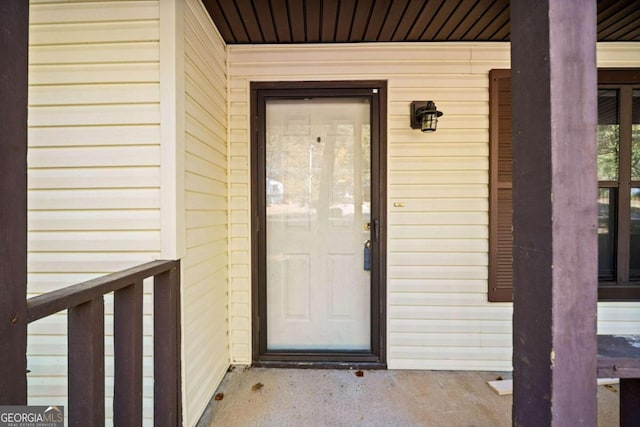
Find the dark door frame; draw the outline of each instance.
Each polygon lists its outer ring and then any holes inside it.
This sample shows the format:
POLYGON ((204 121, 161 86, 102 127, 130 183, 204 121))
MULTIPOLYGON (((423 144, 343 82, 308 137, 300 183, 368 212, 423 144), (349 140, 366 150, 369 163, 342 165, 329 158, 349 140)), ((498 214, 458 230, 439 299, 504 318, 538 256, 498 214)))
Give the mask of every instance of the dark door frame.
POLYGON ((364 368, 386 369, 386 219, 387 175, 386 171, 387 99, 387 81, 352 81, 276 82, 252 82, 250 87, 251 141, 251 190, 252 282, 252 354, 254 366, 289 366, 364 368), (371 114, 371 222, 377 226, 372 234, 374 244, 372 249, 371 292, 371 351, 267 351, 266 280, 266 220, 265 209, 266 203, 265 176, 265 131, 264 127, 265 107, 267 99, 302 99, 312 97, 370 97, 371 114))

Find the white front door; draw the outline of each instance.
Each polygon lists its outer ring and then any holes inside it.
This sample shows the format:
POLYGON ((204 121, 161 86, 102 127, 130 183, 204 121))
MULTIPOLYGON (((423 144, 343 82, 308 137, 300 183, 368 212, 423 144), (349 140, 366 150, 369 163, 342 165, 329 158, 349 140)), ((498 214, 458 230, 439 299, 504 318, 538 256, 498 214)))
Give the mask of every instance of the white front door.
POLYGON ((370 99, 365 97, 319 97, 303 99, 269 99, 265 105, 265 122, 266 250, 267 350, 364 350, 371 351, 371 274, 365 260, 365 243, 371 240, 370 214, 371 204, 371 152, 370 99))

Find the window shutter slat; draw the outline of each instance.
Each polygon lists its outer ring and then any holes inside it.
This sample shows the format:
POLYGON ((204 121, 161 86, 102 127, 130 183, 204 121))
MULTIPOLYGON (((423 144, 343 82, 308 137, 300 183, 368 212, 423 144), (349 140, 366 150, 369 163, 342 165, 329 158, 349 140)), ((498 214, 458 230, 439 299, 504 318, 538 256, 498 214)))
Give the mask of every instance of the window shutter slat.
POLYGON ((489 279, 488 300, 494 302, 507 302, 512 301, 513 278, 513 262, 512 195, 512 158, 511 127, 511 87, 510 70, 491 70, 489 75, 490 105, 490 188, 489 279))
POLYGON ((513 241, 512 218, 512 192, 511 188, 499 188, 497 205, 498 205, 496 245, 495 259, 497 271, 496 280, 494 284, 494 292, 500 295, 500 300, 511 300, 513 277, 513 260, 512 247, 513 241))

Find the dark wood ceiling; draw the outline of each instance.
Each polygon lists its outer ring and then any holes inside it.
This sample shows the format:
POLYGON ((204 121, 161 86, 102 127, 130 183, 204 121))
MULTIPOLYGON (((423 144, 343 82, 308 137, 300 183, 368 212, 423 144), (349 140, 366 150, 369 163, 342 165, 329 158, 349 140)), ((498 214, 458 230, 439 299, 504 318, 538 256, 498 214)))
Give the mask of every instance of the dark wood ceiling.
MULTIPOLYGON (((434 41, 508 41, 510 36, 510 13, 509 0, 202 0, 227 44, 304 43, 409 42, 434 41)), ((640 41, 640 0, 598 0, 598 41, 640 41)))

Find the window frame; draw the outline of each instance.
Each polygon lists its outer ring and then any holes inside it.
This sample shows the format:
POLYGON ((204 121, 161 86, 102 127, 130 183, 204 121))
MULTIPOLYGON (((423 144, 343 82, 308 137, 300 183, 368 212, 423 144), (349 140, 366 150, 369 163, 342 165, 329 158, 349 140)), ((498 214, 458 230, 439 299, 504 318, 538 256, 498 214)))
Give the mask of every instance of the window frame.
POLYGON ((631 179, 632 131, 632 100, 633 90, 640 90, 640 81, 624 81, 625 72, 602 70, 599 74, 598 89, 605 89, 616 90, 618 94, 619 136, 618 181, 598 181, 598 188, 615 188, 617 193, 615 211, 617 216, 615 233, 616 245, 616 280, 599 281, 598 295, 600 300, 640 300, 640 281, 630 281, 630 263, 631 249, 630 245, 631 233, 631 188, 640 187, 640 181, 631 179), (600 78, 601 74, 608 76, 608 83, 602 83, 600 78))
MULTIPOLYGON (((598 301, 640 301, 640 281, 629 281, 631 225, 630 221, 631 205, 631 188, 640 187, 640 180, 631 181, 632 119, 632 91, 640 89, 640 69, 602 68, 598 70, 598 89, 618 89, 618 102, 620 130, 618 169, 618 181, 598 181, 598 188, 615 188, 617 193, 615 210, 616 216, 616 273, 615 281, 598 281, 598 301)), ((489 73, 489 107, 490 130, 489 172, 489 255, 488 300, 492 302, 512 302, 513 282, 502 276, 505 267, 510 261, 512 269, 512 248, 505 245, 504 231, 506 214, 499 209, 499 191, 511 187, 499 179, 499 164, 508 160, 500 157, 499 145, 506 142, 500 138, 500 133, 509 135, 509 145, 511 126, 509 122, 509 129, 500 129, 500 116, 504 111, 505 100, 499 96, 512 72, 508 69, 492 69, 489 73), (502 227, 502 235, 498 230, 502 227)), ((511 103, 509 99, 509 115, 511 112, 511 103)), ((502 203, 503 207, 509 204, 502 203)))

